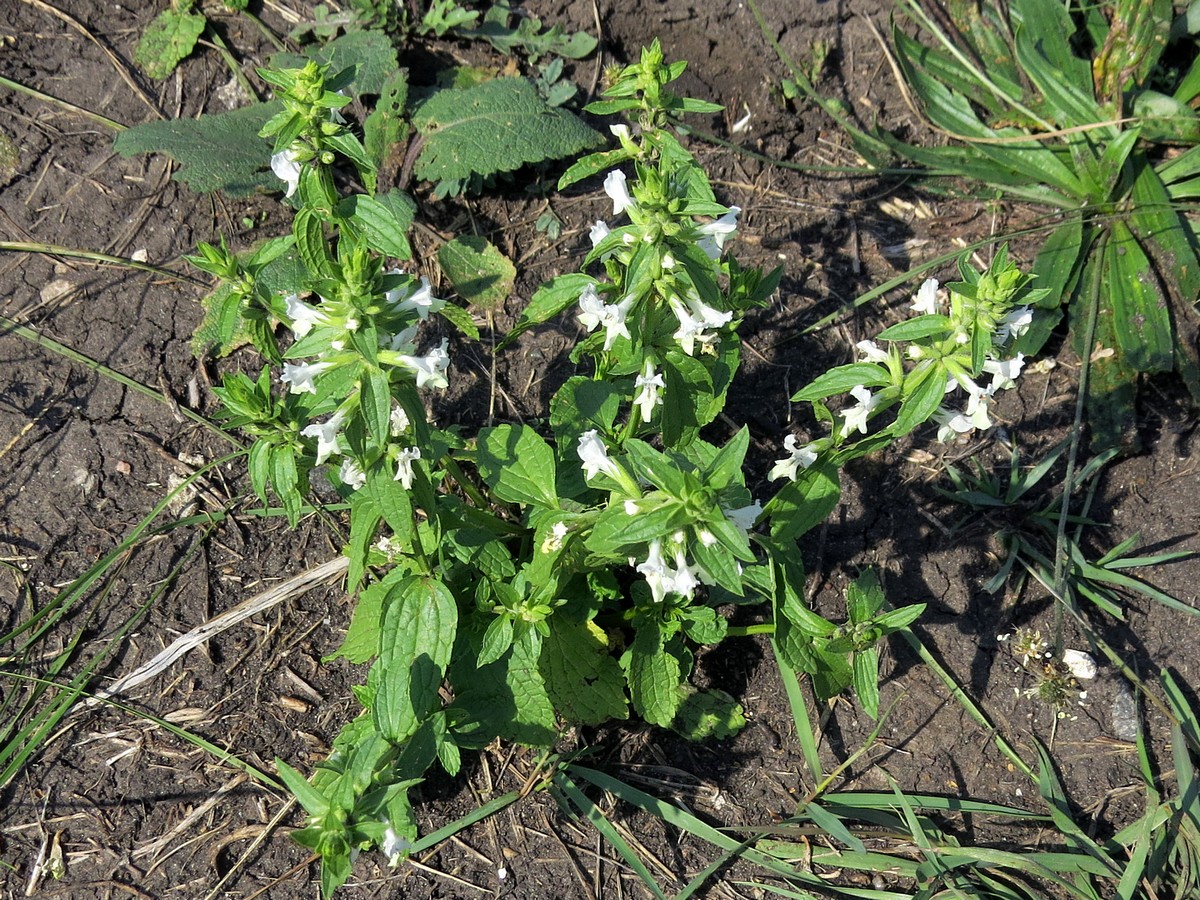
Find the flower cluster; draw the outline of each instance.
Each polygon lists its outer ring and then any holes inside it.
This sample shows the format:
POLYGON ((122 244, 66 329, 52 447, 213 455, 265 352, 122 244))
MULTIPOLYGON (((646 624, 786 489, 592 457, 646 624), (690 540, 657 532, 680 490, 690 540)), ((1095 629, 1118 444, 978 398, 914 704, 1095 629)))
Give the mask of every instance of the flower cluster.
MULTIPOLYGON (((285 356, 290 359, 315 356, 313 361, 284 363, 281 379, 291 393, 320 395, 319 381, 345 368, 360 385, 334 407, 326 421, 309 423, 299 434, 316 441, 316 465, 321 465, 332 457, 344 456, 339 472, 340 482, 355 490, 366 482, 363 461, 352 456, 345 426, 363 406, 361 383, 365 373, 377 369, 389 384, 407 380, 419 388, 446 388, 449 360, 447 339, 423 354, 418 354, 415 342, 420 324, 445 304, 433 295, 427 278, 415 279, 394 268, 379 278, 377 295, 341 290, 331 299, 318 295, 312 304, 293 293, 283 299, 286 316, 296 340, 285 356), (373 345, 363 346, 362 341, 366 334, 373 334, 373 345)), ((395 467, 395 477, 406 489, 412 487, 413 463, 422 457, 420 449, 400 441, 412 430, 407 411, 393 399, 385 435, 375 435, 387 445, 385 455, 395 467)))
POLYGON ((862 434, 864 450, 877 437, 902 435, 931 418, 938 426, 938 439, 944 442, 994 425, 990 410, 998 392, 1013 388, 1025 365, 1025 355, 1012 347, 1033 322, 1031 305, 1046 291, 1027 290, 1031 278, 1012 266, 1003 247, 987 271, 979 274, 962 263, 963 281, 942 287, 935 278, 924 280, 911 303, 914 316, 883 331, 876 340, 859 341, 857 362, 830 371, 792 398, 819 403, 838 393, 848 393, 854 402, 827 417, 833 424, 833 435, 801 446, 793 435, 786 438, 784 447, 790 455, 777 461, 768 477, 796 481, 801 470, 811 467, 825 450, 843 450, 854 437, 862 434), (872 435, 871 421, 895 405, 901 406, 892 425, 872 435), (897 345, 907 343, 904 353, 897 345), (1019 295, 1024 305, 1015 305, 1019 295))

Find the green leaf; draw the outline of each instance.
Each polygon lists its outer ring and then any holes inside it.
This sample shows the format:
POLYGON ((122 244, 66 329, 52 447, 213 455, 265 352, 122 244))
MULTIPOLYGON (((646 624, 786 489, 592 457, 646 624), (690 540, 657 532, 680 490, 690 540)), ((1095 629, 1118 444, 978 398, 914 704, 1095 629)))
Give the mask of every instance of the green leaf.
POLYGON ((676 732, 689 740, 726 739, 733 737, 744 728, 746 721, 741 705, 729 694, 717 689, 699 691, 690 685, 685 684, 678 686, 683 698, 671 727, 676 732))
POLYGON ((505 338, 498 349, 508 346, 517 336, 535 325, 545 322, 557 316, 578 301, 585 288, 597 284, 596 279, 584 273, 570 273, 557 276, 542 284, 522 311, 518 322, 505 338))
POLYGON ((296 213, 292 225, 297 253, 310 273, 315 277, 329 277, 332 273, 332 269, 327 242, 325 238, 322 219, 316 211, 306 205, 296 213))
POLYGON ((378 465, 373 467, 368 475, 367 489, 376 509, 380 512, 400 546, 409 546, 414 538, 414 520, 411 500, 408 491, 384 468, 378 465))
POLYGON ((404 116, 408 97, 408 73, 406 69, 397 69, 389 75, 381 90, 374 109, 367 117, 363 124, 363 142, 365 151, 377 170, 382 168, 392 154, 394 147, 407 141, 410 126, 404 116))
POLYGON ((819 459, 810 467, 799 471, 796 481, 786 484, 768 503, 764 511, 770 523, 772 537, 778 541, 794 540, 823 521, 836 506, 840 495, 838 468, 826 460, 819 459))
POLYGON ((624 676, 618 663, 610 654, 605 632, 592 622, 573 623, 560 616, 550 618, 550 633, 544 640, 539 663, 548 693, 559 713, 569 721, 582 724, 599 724, 612 719, 625 719, 628 715, 624 676))
POLYGON ((602 512, 585 544, 594 553, 610 555, 629 550, 655 539, 663 537, 687 525, 689 520, 685 506, 677 501, 666 501, 658 508, 631 517, 624 509, 622 501, 618 500, 602 512))
POLYGON ((555 732, 555 720, 554 709, 538 666, 540 648, 535 640, 538 633, 529 627, 522 636, 514 640, 508 665, 506 683, 515 701, 515 714, 501 735, 516 742, 536 746, 546 746, 553 740, 555 732))
POLYGON ((476 461, 481 474, 499 499, 509 502, 556 508, 559 504, 555 487, 556 479, 554 453, 548 444, 532 429, 527 426, 504 425, 480 431, 476 461))
POLYGON ((275 762, 276 768, 284 784, 309 815, 316 817, 323 816, 329 809, 329 801, 318 791, 297 771, 281 759, 276 758, 275 762))
POLYGON ((1119 346, 1128 363, 1140 372, 1164 372, 1173 369, 1173 341, 1168 301, 1162 294, 1150 261, 1124 222, 1117 220, 1111 223, 1111 238, 1104 245, 1102 290, 1108 294, 1113 309, 1113 325, 1119 346))
MULTIPOLYGON (((550 410, 551 425, 561 442, 564 436, 576 436, 593 429, 605 434, 611 431, 623 397, 620 388, 609 382, 592 380, 583 376, 575 376, 567 380, 551 399, 550 410)), ((573 445, 569 450, 574 453, 573 445)))
POLYGON ((513 622, 511 617, 507 615, 495 615, 484 634, 478 659, 478 665, 482 667, 496 661, 506 654, 512 646, 513 638, 513 622))
POLYGON ((385 600, 392 587, 407 575, 403 569, 395 568, 380 581, 374 583, 359 593, 347 633, 341 645, 327 660, 331 660, 341 657, 352 663, 361 664, 369 661, 379 655, 382 630, 382 617, 385 600))
POLYGON ((857 386, 873 387, 889 385, 892 380, 888 370, 876 364, 863 362, 840 366, 823 373, 807 386, 792 396, 793 402, 822 400, 830 396, 845 393, 857 386))
POLYGON ((441 90, 417 107, 413 114, 413 124, 426 139, 415 169, 418 177, 435 182, 463 182, 475 175, 484 176, 515 170, 526 164, 571 156, 600 142, 599 134, 567 111, 548 106, 531 83, 520 78, 498 78, 470 88, 441 90))
POLYGON ((146 28, 134 51, 134 60, 148 76, 154 79, 163 79, 169 76, 180 62, 192 53, 200 36, 208 24, 203 15, 172 5, 157 15, 146 28))
POLYGON ((233 197, 246 196, 259 189, 280 189, 283 183, 269 170, 270 148, 259 136, 259 132, 268 119, 283 107, 276 101, 252 105, 229 112, 189 119, 150 122, 127 129, 116 136, 112 148, 124 158, 143 153, 163 153, 180 165, 171 178, 185 183, 193 190, 201 193, 219 190, 233 197))
POLYGON ((573 163, 560 178, 556 189, 561 192, 567 187, 591 176, 611 170, 631 159, 630 153, 622 147, 614 150, 604 151, 587 155, 573 163))
POLYGON ((879 706, 878 673, 878 651, 873 646, 855 653, 853 657, 853 683, 855 692, 865 712, 873 719, 877 719, 879 706))
POLYGON ((882 606, 884 601, 884 595, 875 570, 866 568, 846 589, 846 601, 849 617, 852 622, 861 623, 869 621, 882 606))
POLYGON ((301 68, 310 60, 328 66, 331 75, 339 73, 346 69, 353 69, 353 88, 356 95, 369 94, 381 94, 399 68, 395 48, 388 37, 380 30, 366 29, 349 31, 330 41, 313 44, 301 55, 285 52, 273 54, 268 64, 274 69, 301 68))
MULTIPOLYGON (((907 434, 930 418, 937 409, 945 395, 945 387, 944 370, 938 365, 925 370, 923 379, 918 372, 916 386, 905 396, 892 428, 892 433, 898 436, 907 434)), ((905 383, 905 389, 909 389, 909 384, 905 383)))
POLYGON ((438 250, 439 263, 459 295, 476 308, 488 310, 499 308, 512 292, 516 275, 515 266, 504 254, 482 236, 474 235, 461 235, 442 245, 438 250))
POLYGON ((915 317, 891 326, 880 333, 878 339, 888 341, 912 341, 936 335, 948 334, 950 327, 950 318, 943 315, 929 314, 915 317))
POLYGON ((339 204, 339 212, 363 233, 369 248, 387 256, 402 260, 410 259, 412 254, 406 234, 411 226, 416 210, 415 202, 403 191, 395 190, 377 197, 358 194, 348 197, 339 204))
POLYGON ((665 646, 661 630, 647 623, 638 630, 630 649, 623 660, 634 708, 647 723, 666 727, 670 726, 683 699, 680 687, 682 676, 680 662, 665 646))
POLYGON ((424 576, 409 576, 390 590, 385 601, 382 628, 381 654, 376 665, 380 671, 378 688, 372 712, 377 728, 391 742, 400 743, 413 734, 439 704, 439 691, 452 650, 457 629, 457 606, 452 594, 440 581, 424 576))

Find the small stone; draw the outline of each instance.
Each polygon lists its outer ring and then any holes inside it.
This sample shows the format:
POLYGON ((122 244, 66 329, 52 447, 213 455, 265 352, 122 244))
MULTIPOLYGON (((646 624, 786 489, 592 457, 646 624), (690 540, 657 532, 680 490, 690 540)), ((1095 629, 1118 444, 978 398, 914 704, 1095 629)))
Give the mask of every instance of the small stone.
POLYGON ((1129 683, 1123 678, 1115 678, 1114 683, 1114 696, 1111 708, 1111 728, 1113 736, 1120 740, 1131 742, 1136 742, 1138 735, 1138 713, 1136 697, 1129 683))

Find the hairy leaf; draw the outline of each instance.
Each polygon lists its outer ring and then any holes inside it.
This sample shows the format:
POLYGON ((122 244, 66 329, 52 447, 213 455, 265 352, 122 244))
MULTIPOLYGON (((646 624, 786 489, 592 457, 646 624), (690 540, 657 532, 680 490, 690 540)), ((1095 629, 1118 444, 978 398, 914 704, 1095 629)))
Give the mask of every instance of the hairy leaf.
POLYGON ((461 235, 442 245, 438 250, 438 261, 458 294, 475 307, 482 309, 495 309, 501 306, 512 292, 516 276, 515 266, 504 254, 482 236, 472 235, 461 235))
POLYGON ((599 724, 612 719, 624 719, 628 716, 624 677, 618 663, 610 654, 604 632, 592 622, 577 624, 560 617, 550 619, 550 634, 544 641, 539 663, 550 696, 556 709, 569 721, 584 724, 599 724))
POLYGON ((558 499, 555 489, 555 467, 553 450, 536 432, 526 426, 503 425, 495 428, 483 430, 479 435, 477 462, 480 472, 499 498, 503 501, 553 507, 558 507, 558 499))
POLYGON ((150 78, 163 79, 169 76, 180 62, 192 53, 207 24, 205 16, 190 11, 190 4, 184 9, 182 3, 179 8, 173 5, 159 13, 146 28, 134 52, 134 60, 150 78))
POLYGON ((526 164, 572 156, 600 142, 600 135, 569 112, 548 106, 530 82, 517 78, 499 78, 465 89, 440 90, 415 109, 412 122, 426 140, 415 169, 417 176, 435 182, 464 182, 474 175, 488 176, 517 169, 526 164))
POLYGON ((279 189, 283 183, 269 170, 270 148, 259 136, 259 132, 268 119, 283 107, 277 101, 248 106, 231 112, 202 116, 198 118, 150 122, 122 131, 114 140, 113 149, 124 157, 142 153, 162 153, 179 163, 179 169, 172 177, 198 192, 221 191, 231 196, 246 196, 258 189, 279 189))

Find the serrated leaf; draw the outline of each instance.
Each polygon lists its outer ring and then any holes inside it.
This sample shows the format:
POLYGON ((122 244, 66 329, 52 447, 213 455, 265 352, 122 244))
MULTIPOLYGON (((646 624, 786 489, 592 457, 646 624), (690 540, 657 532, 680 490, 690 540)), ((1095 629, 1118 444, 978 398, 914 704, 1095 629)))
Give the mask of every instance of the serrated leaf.
POLYGON ((498 660, 511 649, 513 638, 513 626, 512 619, 506 615, 494 616, 484 634, 478 658, 478 665, 482 667, 498 660))
POLYGON ((549 507, 558 507, 558 498, 555 489, 555 464, 553 450, 536 432, 526 426, 503 425, 495 428, 485 429, 480 433, 476 461, 481 474, 500 500, 549 507))
POLYGON ((481 309, 495 309, 501 306, 511 293, 515 282, 516 270, 512 262, 497 248, 480 235, 461 235, 441 246, 438 250, 439 263, 458 294, 474 306, 481 309))
POLYGON ((355 95, 382 93, 390 78, 398 69, 397 52, 383 31, 367 29, 347 32, 331 41, 312 45, 304 55, 282 52, 270 56, 270 68, 301 68, 310 60, 329 66, 330 76, 349 68, 354 68, 353 87, 355 95))
POLYGON ((683 698, 671 727, 677 733, 689 740, 698 741, 712 738, 725 739, 735 736, 745 726, 746 722, 742 707, 730 694, 717 689, 699 691, 690 685, 679 686, 683 698))
POLYGON ((550 634, 544 640, 539 663, 549 695, 560 714, 570 721, 581 724, 599 724, 612 719, 624 719, 628 716, 624 677, 618 663, 610 654, 603 630, 590 621, 578 625, 558 616, 550 619, 550 634))
POLYGON ((665 646, 661 632, 655 627, 644 625, 637 633, 628 653, 626 671, 634 709, 649 723, 665 727, 670 726, 683 699, 680 688, 682 672, 679 660, 665 646))
POLYGON ((404 115, 408 97, 408 73, 406 69, 399 69, 390 75, 382 88, 374 109, 367 117, 363 124, 363 142, 365 150, 377 169, 382 167, 396 145, 404 142, 408 139, 409 127, 404 115))
POLYGON ((374 583, 359 593, 346 636, 338 649, 324 661, 330 661, 341 657, 356 665, 367 662, 379 654, 382 630, 382 617, 385 599, 392 588, 407 575, 402 569, 395 568, 380 581, 374 583))
POLYGON ((282 108, 276 100, 214 115, 203 115, 197 118, 150 122, 127 129, 116 136, 113 145, 115 151, 125 157, 143 153, 163 153, 180 164, 172 179, 186 183, 192 190, 202 193, 219 190, 233 197, 246 196, 259 189, 279 189, 283 183, 269 170, 270 146, 259 137, 259 132, 268 119, 282 108))
POLYGON ((947 334, 950 329, 950 318, 944 315, 929 314, 918 316, 896 324, 887 328, 878 335, 878 340, 893 341, 911 341, 935 335, 947 334))
POLYGON ((362 231, 368 246, 379 253, 402 260, 411 259, 412 252, 406 233, 411 226, 416 210, 415 202, 405 193, 397 190, 377 197, 358 194, 347 198, 339 205, 339 211, 362 231))
POLYGON ((515 170, 526 164, 572 156, 600 142, 600 135, 569 112, 548 106, 531 83, 520 78, 499 78, 465 89, 440 90, 419 106, 413 114, 413 124, 426 139, 415 169, 417 176, 433 182, 454 181, 463 182, 474 175, 485 176, 515 170))
POLYGON ((400 743, 413 734, 438 705, 439 691, 452 650, 457 629, 457 608, 453 595, 440 581, 424 576, 408 576, 388 592, 383 615, 381 653, 377 665, 380 671, 378 688, 372 713, 380 733, 394 743, 400 743))
POLYGON ((604 434, 611 430, 623 396, 618 387, 606 381, 593 381, 583 376, 572 376, 551 399, 551 425, 560 440, 567 435, 578 435, 593 428, 604 434))
POLYGON ((376 508, 382 515, 400 546, 408 545, 413 539, 414 520, 410 496, 399 481, 394 480, 389 472, 377 466, 372 468, 367 480, 367 488, 376 508))
POLYGON ((878 719, 879 702, 878 667, 878 651, 872 647, 853 654, 853 682, 856 694, 864 711, 873 719, 878 719))
POLYGON ((134 51, 134 60, 148 76, 156 80, 168 77, 182 60, 192 53, 207 24, 204 15, 171 6, 159 13, 146 28, 134 51))
POLYGON ((809 468, 800 470, 796 481, 785 485, 768 504, 765 511, 769 518, 772 537, 779 541, 794 540, 823 521, 836 506, 840 495, 838 468, 824 460, 819 460, 809 468))
POLYGON ((508 738, 519 743, 540 746, 548 745, 554 739, 555 715, 544 681, 538 667, 539 646, 535 646, 534 636, 538 633, 529 628, 522 636, 514 640, 506 674, 506 682, 515 702, 515 714, 503 733, 508 738))
POLYGON ((475 324, 470 313, 465 309, 450 303, 446 303, 438 309, 437 314, 454 326, 459 332, 477 341, 480 339, 479 329, 475 324))

